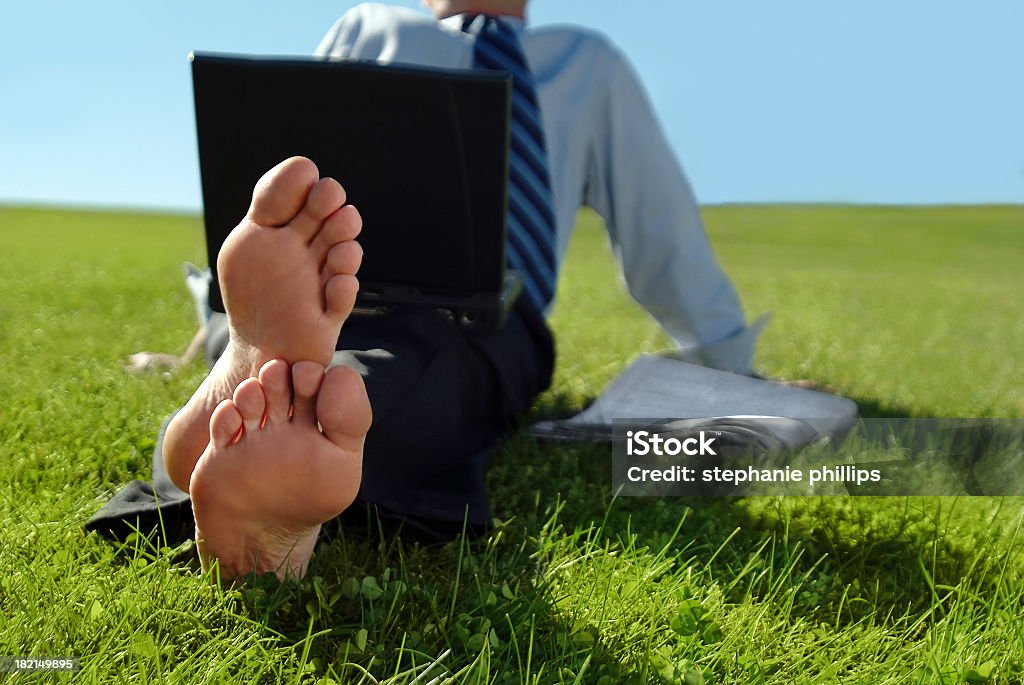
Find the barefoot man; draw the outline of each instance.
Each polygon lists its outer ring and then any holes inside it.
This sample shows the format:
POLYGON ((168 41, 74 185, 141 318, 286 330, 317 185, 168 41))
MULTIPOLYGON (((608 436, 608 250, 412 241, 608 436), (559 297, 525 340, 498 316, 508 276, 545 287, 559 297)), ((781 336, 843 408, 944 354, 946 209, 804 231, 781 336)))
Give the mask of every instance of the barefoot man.
POLYGON ((540 313, 522 302, 501 330, 471 335, 444 311, 414 307, 399 308, 382 317, 350 317, 356 296, 362 251, 356 240, 363 221, 338 181, 320 177, 314 162, 297 156, 275 166, 256 184, 249 212, 224 243, 216 263, 227 315, 210 323, 213 330, 222 324, 228 341, 207 378, 164 428, 154 454, 154 488, 133 482, 91 519, 89 527, 104 531, 126 530, 110 523, 119 519, 131 526, 158 510, 164 523, 184 504, 194 517, 196 541, 204 569, 216 561, 222 578, 273 572, 282 578, 304 576, 322 524, 338 516, 359 497, 383 523, 396 522, 431 540, 451 539, 461 530, 480 531, 491 523, 483 477, 498 441, 550 381, 554 355, 553 341, 540 313))
POLYGON ((513 73, 512 156, 509 191, 509 264, 527 274, 527 287, 502 330, 479 334, 467 332, 442 311, 401 307, 382 317, 349 317, 357 288, 359 216, 336 181, 320 178, 312 161, 293 157, 269 171, 256 187, 249 213, 224 244, 217 266, 227 314, 211 319, 209 341, 225 340, 211 374, 167 426, 154 455, 153 487, 137 482, 118 493, 88 524, 99 530, 115 530, 114 521, 140 521, 147 512, 194 522, 203 563, 217 559, 222 575, 272 571, 282 576, 304 574, 321 525, 359 500, 383 521, 394 521, 434 539, 450 539, 464 529, 482 531, 492 521, 483 477, 499 441, 550 383, 555 348, 545 318, 552 305, 559 261, 563 260, 581 203, 601 214, 630 291, 694 362, 749 374, 758 326, 748 327, 733 286, 718 265, 705 234, 696 200, 662 133, 642 86, 622 54, 602 36, 572 27, 526 28, 526 0, 425 0, 435 16, 372 2, 346 12, 320 43, 317 55, 456 68, 500 68, 513 73))

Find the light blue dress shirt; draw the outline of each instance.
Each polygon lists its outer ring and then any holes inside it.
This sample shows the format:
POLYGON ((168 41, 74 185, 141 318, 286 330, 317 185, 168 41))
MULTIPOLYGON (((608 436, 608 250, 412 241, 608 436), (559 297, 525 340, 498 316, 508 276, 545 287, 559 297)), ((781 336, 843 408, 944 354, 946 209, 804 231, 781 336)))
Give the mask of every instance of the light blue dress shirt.
MULTIPOLYGON (((557 228, 557 254, 560 262, 564 258, 581 204, 592 207, 604 220, 613 249, 620 263, 630 293, 682 348, 683 357, 709 366, 744 373, 750 373, 754 346, 761 324, 748 327, 736 292, 711 251, 693 191, 668 145, 642 85, 624 56, 604 36, 575 27, 556 26, 527 29, 521 19, 506 19, 517 30, 535 79, 546 133, 557 228)), ((326 34, 316 51, 316 56, 452 68, 471 68, 473 56, 472 37, 461 31, 462 16, 439 21, 415 10, 368 2, 349 10, 326 34)))

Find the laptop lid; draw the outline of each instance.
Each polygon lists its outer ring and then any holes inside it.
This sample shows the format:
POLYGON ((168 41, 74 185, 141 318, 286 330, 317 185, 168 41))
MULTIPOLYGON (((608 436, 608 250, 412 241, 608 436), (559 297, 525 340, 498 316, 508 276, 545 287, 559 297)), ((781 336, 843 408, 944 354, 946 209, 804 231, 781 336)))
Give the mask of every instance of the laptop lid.
MULTIPOLYGON (((322 176, 335 177, 346 189, 349 202, 359 208, 364 224, 359 240, 364 250, 358 305, 417 303, 451 307, 463 302, 470 308, 500 300, 506 284, 505 253, 511 79, 507 74, 488 71, 448 70, 302 58, 276 58, 195 53, 191 56, 209 264, 215 265, 222 241, 247 212, 255 182, 268 170, 286 158, 300 154, 314 160, 322 176)), ((215 310, 224 311, 215 269, 209 302, 215 310)))

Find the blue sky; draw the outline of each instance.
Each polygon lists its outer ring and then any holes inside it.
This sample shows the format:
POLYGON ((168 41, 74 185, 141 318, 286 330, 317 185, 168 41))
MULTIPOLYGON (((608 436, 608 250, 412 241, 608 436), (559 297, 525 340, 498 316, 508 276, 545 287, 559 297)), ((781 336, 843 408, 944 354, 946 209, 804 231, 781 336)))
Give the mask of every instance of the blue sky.
MULTIPOLYGON (((728 0, 712 3, 689 0, 533 0, 529 12, 532 24, 575 22, 604 32, 628 54, 648 89, 670 141, 702 202, 1024 203, 1024 3, 1019 0, 867 0, 839 3, 810 0, 728 0)), ((226 0, 212 2, 25 0, 6 4, 0 36, 0 201, 194 209, 200 208, 199 178, 187 54, 192 49, 275 54, 309 54, 335 19, 355 3, 313 0, 293 3, 226 0)), ((418 0, 395 3, 417 7, 418 0)))

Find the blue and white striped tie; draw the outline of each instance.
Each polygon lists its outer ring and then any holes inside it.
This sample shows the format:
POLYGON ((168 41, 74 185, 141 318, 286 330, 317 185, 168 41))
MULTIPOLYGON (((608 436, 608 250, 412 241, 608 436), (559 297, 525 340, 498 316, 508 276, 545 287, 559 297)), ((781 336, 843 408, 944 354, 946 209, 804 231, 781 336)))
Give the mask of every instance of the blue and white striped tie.
MULTIPOLYGON (((524 282, 524 297, 541 313, 553 298, 557 274, 555 250, 556 237, 552 195, 543 127, 532 73, 527 64, 515 31, 501 20, 486 15, 477 35, 474 46, 474 67, 508 71, 513 78, 507 226, 508 230, 507 263, 522 274, 524 282)), ((475 18, 471 16, 465 19, 462 30, 469 31, 475 18)))

